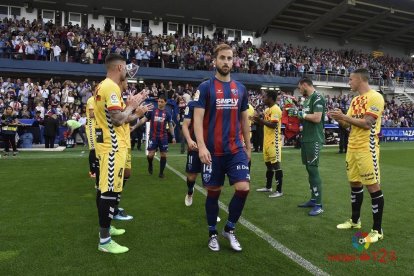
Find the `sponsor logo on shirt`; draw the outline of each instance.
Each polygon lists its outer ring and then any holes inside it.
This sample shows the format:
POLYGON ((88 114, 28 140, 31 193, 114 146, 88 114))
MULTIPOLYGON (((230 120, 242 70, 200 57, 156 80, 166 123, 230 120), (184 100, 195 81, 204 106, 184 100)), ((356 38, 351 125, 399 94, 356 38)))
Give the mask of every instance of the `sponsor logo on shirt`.
POLYGON ((198 101, 199 100, 200 92, 198 89, 195 93, 194 97, 194 101, 198 101))
POLYGON ((111 104, 119 104, 120 102, 116 94, 111 94, 110 98, 111 100, 111 104))
POLYGON ((219 109, 237 109, 238 107, 238 99, 216 99, 216 108, 219 109))
POLYGON ((164 122, 165 120, 165 116, 163 113, 163 116, 154 116, 154 122, 164 122))
POLYGON ((380 110, 375 106, 371 106, 370 109, 372 111, 377 112, 380 110))

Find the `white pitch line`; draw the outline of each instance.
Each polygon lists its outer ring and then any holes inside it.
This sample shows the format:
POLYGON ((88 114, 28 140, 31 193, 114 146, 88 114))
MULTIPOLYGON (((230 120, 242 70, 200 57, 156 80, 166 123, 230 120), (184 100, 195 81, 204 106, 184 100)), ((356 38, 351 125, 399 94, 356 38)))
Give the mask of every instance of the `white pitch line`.
MULTIPOLYGON (((241 224, 261 238, 267 242, 274 248, 278 251, 286 256, 309 272, 314 275, 329 275, 329 274, 313 264, 285 246, 261 229, 242 217, 240 217, 239 222, 241 224)), ((167 164, 166 167, 169 169, 186 182, 186 176, 185 176, 174 168, 167 164)), ((219 200, 219 207, 227 213, 228 213, 228 207, 223 203, 219 200)), ((203 188, 196 184, 195 187, 197 190, 205 196, 207 196, 206 192, 203 188)), ((158 160, 160 158, 154 157, 158 160)))

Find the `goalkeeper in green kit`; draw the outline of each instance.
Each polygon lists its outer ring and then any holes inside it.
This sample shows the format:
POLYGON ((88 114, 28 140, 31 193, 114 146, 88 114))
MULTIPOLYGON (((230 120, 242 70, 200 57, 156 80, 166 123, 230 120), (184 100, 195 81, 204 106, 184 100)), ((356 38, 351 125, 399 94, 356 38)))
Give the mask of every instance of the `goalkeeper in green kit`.
POLYGON ((312 80, 306 77, 300 80, 298 84, 298 88, 305 99, 302 110, 290 109, 288 112, 289 116, 296 116, 301 119, 302 127, 303 125, 302 135, 301 150, 302 162, 306 167, 308 174, 311 193, 311 199, 308 201, 297 206, 299 207, 312 209, 309 213, 310 216, 316 216, 323 213, 322 202, 322 182, 318 171, 319 159, 319 154, 325 140, 324 135, 325 100, 323 96, 314 89, 312 80))

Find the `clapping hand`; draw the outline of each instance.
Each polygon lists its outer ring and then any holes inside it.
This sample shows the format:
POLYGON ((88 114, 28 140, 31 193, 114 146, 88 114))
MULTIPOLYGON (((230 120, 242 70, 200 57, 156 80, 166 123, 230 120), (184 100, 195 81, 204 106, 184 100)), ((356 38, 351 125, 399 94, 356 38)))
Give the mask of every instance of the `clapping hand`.
POLYGON ((136 114, 140 117, 142 117, 146 112, 151 111, 152 111, 154 107, 153 104, 142 104, 136 108, 135 113, 136 114))

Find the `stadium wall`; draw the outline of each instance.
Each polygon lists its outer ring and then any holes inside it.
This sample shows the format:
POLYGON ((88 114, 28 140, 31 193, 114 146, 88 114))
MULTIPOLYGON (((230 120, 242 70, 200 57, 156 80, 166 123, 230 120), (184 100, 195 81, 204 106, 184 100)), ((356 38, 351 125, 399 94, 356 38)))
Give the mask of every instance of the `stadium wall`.
POLYGON ((27 20, 31 21, 31 22, 35 19, 37 19, 37 14, 38 12, 36 8, 33 9, 31 13, 30 12, 29 14, 25 8, 21 8, 21 16, 19 17, 23 18, 23 17, 27 20))
POLYGON ((275 41, 279 43, 291 43, 295 46, 302 45, 310 47, 327 48, 336 50, 343 49, 352 49, 361 50, 365 52, 370 52, 374 50, 378 50, 382 51, 386 54, 396 57, 401 57, 408 58, 408 54, 406 54, 404 49, 405 48, 391 45, 386 45, 381 49, 376 48, 374 44, 361 41, 350 41, 350 43, 342 46, 339 43, 338 39, 331 37, 315 35, 315 37, 307 42, 303 41, 300 33, 288 31, 272 29, 270 29, 267 33, 262 36, 262 41, 275 41))
POLYGON ((157 25, 155 25, 153 20, 150 20, 149 23, 149 27, 151 30, 153 35, 157 35, 161 34, 162 36, 163 32, 163 22, 160 21, 157 25))
MULTIPOLYGON (((26 60, 22 61, 18 60, 0 59, 0 72, 5 75, 10 75, 15 78, 17 74, 22 75, 42 76, 43 75, 51 76, 72 77, 79 78, 90 77, 103 78, 105 75, 105 69, 103 65, 97 64, 86 64, 59 62, 51 62, 26 60)), ((212 71, 185 70, 164 68, 141 67, 137 75, 138 80, 152 80, 156 79, 161 80, 172 80, 181 81, 200 82, 204 79, 212 77, 215 73, 212 71)), ((236 80, 238 80, 247 85, 269 86, 273 86, 277 85, 287 87, 296 87, 299 78, 291 77, 282 77, 266 75, 258 75, 235 73, 231 76, 236 80)))
POLYGON ((104 30, 104 26, 105 22, 104 21, 104 16, 99 14, 98 19, 94 19, 92 14, 88 14, 88 28, 91 27, 92 23, 94 25, 95 29, 100 28, 102 30, 104 30))

